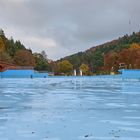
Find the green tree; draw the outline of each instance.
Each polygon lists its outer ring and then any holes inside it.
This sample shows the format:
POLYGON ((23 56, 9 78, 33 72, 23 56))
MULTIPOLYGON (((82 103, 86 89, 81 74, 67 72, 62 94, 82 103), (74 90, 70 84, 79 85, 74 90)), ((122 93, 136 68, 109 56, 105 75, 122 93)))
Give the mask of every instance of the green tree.
POLYGON ((65 73, 63 74, 70 75, 71 74, 73 69, 73 65, 67 60, 65 60, 63 61, 58 63, 58 68, 60 73, 65 73))
POLYGON ((34 55, 36 66, 35 65, 35 70, 42 71, 51 71, 51 67, 47 61, 46 58, 46 53, 44 58, 44 55, 43 55, 39 53, 35 53, 34 55))
POLYGON ((3 30, 1 28, 0 31, 0 36, 4 36, 5 38, 5 34, 3 30))
POLYGON ((88 65, 84 64, 83 63, 80 67, 80 71, 81 69, 84 75, 88 75, 89 73, 89 69, 88 65))
POLYGON ((100 67, 104 65, 104 60, 103 56, 101 52, 97 50, 98 51, 95 51, 91 57, 91 63, 93 67, 94 72, 95 71, 99 70, 100 67))
POLYGON ((12 38, 8 40, 6 40, 6 50, 8 54, 9 52, 9 55, 13 58, 17 51, 20 50, 26 50, 24 46, 25 45, 22 45, 20 41, 18 41, 14 42, 13 38, 12 38))
POLYGON ((48 60, 46 52, 43 50, 41 53, 41 54, 43 58, 43 59, 48 60))

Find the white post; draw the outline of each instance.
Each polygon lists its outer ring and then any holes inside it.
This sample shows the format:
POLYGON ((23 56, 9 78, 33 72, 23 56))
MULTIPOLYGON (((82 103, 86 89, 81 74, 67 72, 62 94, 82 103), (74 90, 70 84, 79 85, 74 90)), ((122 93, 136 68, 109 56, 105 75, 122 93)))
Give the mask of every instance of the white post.
POLYGON ((80 76, 84 75, 83 74, 81 69, 80 72, 80 76))
POLYGON ((74 76, 78 75, 76 74, 76 70, 74 70, 74 76))

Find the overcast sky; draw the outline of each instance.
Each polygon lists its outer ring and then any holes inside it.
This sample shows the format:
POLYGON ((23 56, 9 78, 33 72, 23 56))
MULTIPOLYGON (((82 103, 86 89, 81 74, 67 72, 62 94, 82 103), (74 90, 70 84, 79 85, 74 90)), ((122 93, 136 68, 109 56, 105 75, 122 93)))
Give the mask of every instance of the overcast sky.
POLYGON ((134 31, 140 31, 140 0, 0 0, 0 27, 4 30, 7 37, 12 37, 17 40, 21 40, 21 41, 27 48, 31 48, 35 52, 41 52, 41 50, 45 50, 48 55, 48 57, 55 60, 68 55, 81 51, 85 50, 91 47, 119 37, 125 34, 129 34, 134 31))

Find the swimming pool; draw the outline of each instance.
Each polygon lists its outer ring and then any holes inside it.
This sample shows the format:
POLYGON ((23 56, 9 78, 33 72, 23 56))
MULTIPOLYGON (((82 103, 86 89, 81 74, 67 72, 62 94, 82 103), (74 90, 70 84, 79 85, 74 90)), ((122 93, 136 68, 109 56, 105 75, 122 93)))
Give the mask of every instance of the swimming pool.
POLYGON ((74 77, 58 77, 43 79, 0 79, 0 140, 90 140, 140 140, 140 82, 136 81, 122 81, 122 79, 118 77, 104 77, 101 76, 97 77, 80 77, 82 78, 74 77))

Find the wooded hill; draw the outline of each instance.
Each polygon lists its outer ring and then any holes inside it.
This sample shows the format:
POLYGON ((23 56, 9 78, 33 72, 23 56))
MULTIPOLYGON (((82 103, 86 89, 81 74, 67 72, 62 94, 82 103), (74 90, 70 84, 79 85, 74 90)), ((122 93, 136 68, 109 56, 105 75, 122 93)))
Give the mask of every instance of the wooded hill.
POLYGON ((36 70, 43 71, 50 71, 51 69, 51 68, 48 62, 47 56, 45 52, 46 51, 42 51, 41 53, 32 53, 32 50, 30 49, 25 48, 25 46, 19 41, 14 41, 14 39, 12 38, 9 39, 7 38, 6 37, 3 30, 0 30, 0 61, 3 61, 9 63, 14 64, 18 66, 31 66, 35 68, 36 70))
POLYGON ((61 74, 68 75, 72 75, 74 69, 78 70, 81 69, 85 75, 100 74, 109 74, 111 70, 112 71, 116 73, 118 72, 120 62, 121 63, 123 63, 128 70, 128 68, 135 69, 140 69, 140 32, 134 33, 131 35, 124 35, 124 36, 110 42, 97 46, 91 48, 83 52, 79 52, 75 54, 68 56, 57 61, 53 62, 50 63, 44 50, 40 53, 32 53, 32 49, 28 49, 19 41, 15 41, 11 38, 12 39, 7 39, 4 34, 3 30, 0 30, 0 61, 2 61, 18 65, 19 66, 31 66, 35 67, 36 70, 43 71, 52 71, 59 75, 61 74))
MULTIPOLYGON (((124 35, 124 36, 110 42, 97 46, 91 48, 83 52, 79 52, 75 54, 68 56, 57 61, 57 62, 61 62, 65 60, 67 60, 73 65, 74 69, 77 69, 77 71, 82 64, 86 64, 89 68, 89 71, 93 73, 108 73, 114 65, 115 67, 115 71, 119 70, 118 69, 119 62, 122 63, 127 63, 119 58, 120 53, 124 50, 129 50, 129 48, 133 45, 132 49, 133 48, 136 48, 133 46, 137 46, 136 49, 140 44, 140 32, 135 33, 134 31, 132 35, 124 35), (110 60, 109 58, 110 56, 110 60)), ((137 65, 136 63, 134 68, 139 68, 137 65)), ((133 59, 132 57, 128 59, 133 59)), ((127 62, 128 65, 130 63, 128 62, 127 62)), ((136 55, 140 55, 140 54, 136 54, 136 55)), ((140 62, 140 58, 136 58, 139 59, 140 62)), ((126 68, 128 67, 126 64, 126 68)), ((130 62, 133 63, 135 62, 130 62)), ((135 64, 130 64, 133 65, 135 64)), ((130 57, 129 55, 128 57, 130 57)))

